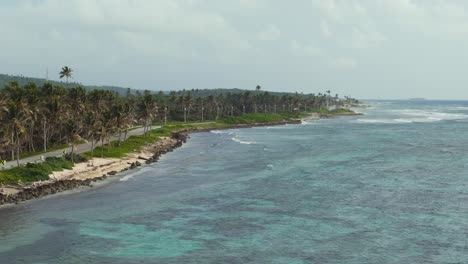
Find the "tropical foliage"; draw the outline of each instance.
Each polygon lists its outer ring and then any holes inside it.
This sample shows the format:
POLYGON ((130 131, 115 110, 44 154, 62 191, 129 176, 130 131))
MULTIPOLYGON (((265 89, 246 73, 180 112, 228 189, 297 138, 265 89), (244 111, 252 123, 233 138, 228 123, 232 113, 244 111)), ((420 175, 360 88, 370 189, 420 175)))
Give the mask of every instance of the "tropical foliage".
MULTIPOLYGON (((86 90, 80 86, 69 88, 48 83, 38 86, 33 83, 22 85, 12 82, 0 89, 0 159, 17 160, 25 153, 46 151, 57 146, 69 145, 74 152, 74 145, 85 140, 101 146, 95 151, 103 156, 112 135, 118 135, 118 145, 127 138, 127 131, 134 126, 144 126, 147 137, 154 124, 162 124, 166 122, 182 122, 216 120, 223 120, 227 123, 238 122, 238 123, 249 122, 260 118, 259 113, 264 113, 288 115, 294 113, 318 111, 329 106, 341 106, 358 102, 351 98, 340 99, 337 95, 332 97, 329 92, 323 94, 271 93, 257 90, 221 93, 218 91, 211 95, 205 90, 180 91, 167 93, 135 92, 128 90, 126 95, 122 96, 115 92, 104 90, 86 90)), ((71 158, 73 163, 74 154, 71 158)))
POLYGON ((64 78, 65 76, 66 80, 66 81, 68 85, 69 78, 73 77, 72 76, 72 72, 74 71, 70 68, 71 67, 65 66, 63 67, 62 68, 62 69, 59 74, 60 79, 64 78))

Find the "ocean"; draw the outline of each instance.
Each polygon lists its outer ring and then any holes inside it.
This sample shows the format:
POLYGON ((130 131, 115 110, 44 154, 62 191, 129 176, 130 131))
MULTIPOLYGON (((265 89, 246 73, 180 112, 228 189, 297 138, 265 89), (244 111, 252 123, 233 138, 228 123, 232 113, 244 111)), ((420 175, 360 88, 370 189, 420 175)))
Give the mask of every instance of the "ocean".
POLYGON ((79 190, 0 209, 0 263, 28 263, 45 264, 94 263, 130 264, 137 263, 347 263, 467 263, 468 254, 468 101, 369 101, 372 107, 358 110, 366 115, 307 121, 297 125, 236 129, 193 134, 184 146, 162 157, 159 162, 116 177, 91 189, 79 190))

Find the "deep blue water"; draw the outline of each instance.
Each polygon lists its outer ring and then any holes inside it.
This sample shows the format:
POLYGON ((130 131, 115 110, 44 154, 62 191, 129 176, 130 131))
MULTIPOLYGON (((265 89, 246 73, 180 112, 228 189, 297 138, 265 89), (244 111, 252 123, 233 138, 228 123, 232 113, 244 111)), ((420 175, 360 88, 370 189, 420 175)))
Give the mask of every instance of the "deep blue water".
POLYGON ((112 182, 86 191, 49 197, 0 210, 0 263, 47 263, 51 264, 86 263, 288 263, 467 263, 468 254, 468 102, 404 101, 375 101, 371 109, 359 109, 367 115, 305 122, 301 125, 241 129, 194 134, 187 144, 162 158, 160 162, 117 178, 112 182))

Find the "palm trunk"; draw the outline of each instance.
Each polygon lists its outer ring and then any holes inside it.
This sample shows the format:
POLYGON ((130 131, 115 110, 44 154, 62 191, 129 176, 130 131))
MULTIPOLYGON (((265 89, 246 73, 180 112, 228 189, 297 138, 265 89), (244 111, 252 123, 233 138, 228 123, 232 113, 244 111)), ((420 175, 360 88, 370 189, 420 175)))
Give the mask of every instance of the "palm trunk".
POLYGON ((95 144, 94 140, 94 136, 91 137, 92 142, 90 143, 92 143, 91 148, 91 158, 93 158, 93 153, 94 155, 93 151, 94 153, 94 142, 95 144))
POLYGON ((46 125, 46 119, 44 119, 43 126, 43 135, 44 153, 48 152, 47 151, 47 140, 46 125))
POLYGON ((101 136, 101 158, 103 158, 104 143, 104 136, 101 136))
POLYGON ((12 149, 11 153, 12 157, 11 159, 12 161, 15 160, 15 153, 14 138, 14 134, 13 131, 11 136, 12 138, 12 149))
POLYGON ((17 165, 19 168, 20 164, 19 160, 20 156, 20 149, 19 138, 18 134, 16 134, 17 152, 17 157, 16 155, 17 159, 16 158, 17 162, 17 165))
POLYGON ((33 153, 34 152, 35 152, 34 142, 33 137, 34 133, 33 132, 34 129, 33 128, 35 127, 31 126, 30 133, 31 137, 30 135, 30 147, 33 153))
POLYGON ((70 152, 71 158, 71 162, 74 163, 74 145, 72 141, 71 150, 71 154, 70 152))
POLYGON ((146 137, 147 136, 148 128, 148 118, 145 118, 145 123, 144 136, 146 137))

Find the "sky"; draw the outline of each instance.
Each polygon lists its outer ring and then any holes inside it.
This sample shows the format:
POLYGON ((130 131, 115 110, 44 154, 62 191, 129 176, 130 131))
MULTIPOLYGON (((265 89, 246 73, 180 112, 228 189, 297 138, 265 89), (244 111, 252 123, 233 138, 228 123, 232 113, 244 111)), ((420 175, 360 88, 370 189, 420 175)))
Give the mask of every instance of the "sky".
POLYGON ((75 70, 73 80, 84 84, 115 85, 139 89, 160 90, 218 88, 254 89, 258 83, 264 90, 315 93, 331 90, 333 94, 346 95, 358 98, 393 99, 420 97, 435 99, 468 99, 468 1, 456 0, 210 0, 0 0, 0 73, 39 77, 45 77, 47 68, 51 79, 57 79, 60 68, 66 64, 75 70))

